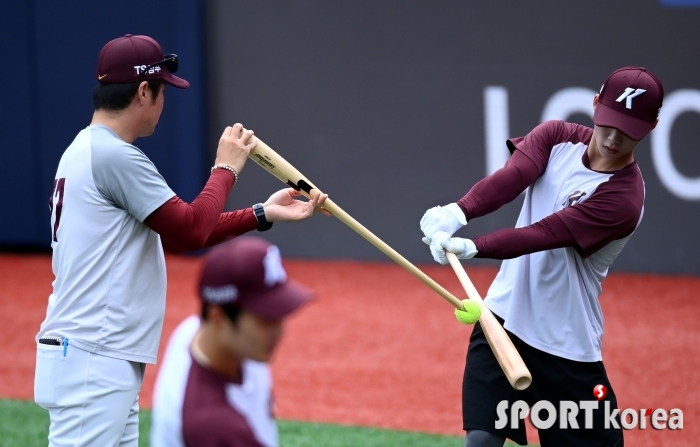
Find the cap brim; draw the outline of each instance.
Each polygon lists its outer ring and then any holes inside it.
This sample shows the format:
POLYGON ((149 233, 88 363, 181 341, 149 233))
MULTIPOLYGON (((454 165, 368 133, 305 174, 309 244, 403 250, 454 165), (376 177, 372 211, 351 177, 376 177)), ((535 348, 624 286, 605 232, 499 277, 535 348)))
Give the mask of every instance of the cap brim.
POLYGON ((640 141, 653 129, 654 123, 650 123, 646 121, 626 115, 610 108, 599 101, 594 112, 593 121, 595 125, 605 127, 611 127, 619 130, 630 138, 635 141, 640 141))
POLYGON ((178 88, 185 89, 189 87, 190 83, 186 80, 182 78, 176 76, 169 72, 166 72, 162 79, 167 83, 173 86, 178 88))
POLYGON ((267 290, 259 295, 254 299, 241 306, 262 317, 272 319, 280 319, 284 318, 299 308, 310 300, 314 294, 311 291, 293 281, 289 280, 284 283, 267 290))

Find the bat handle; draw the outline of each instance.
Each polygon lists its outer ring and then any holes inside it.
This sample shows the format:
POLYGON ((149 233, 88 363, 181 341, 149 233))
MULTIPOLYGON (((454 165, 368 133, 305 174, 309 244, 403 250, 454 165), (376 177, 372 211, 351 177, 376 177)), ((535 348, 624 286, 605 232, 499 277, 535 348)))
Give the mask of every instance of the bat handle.
POLYGON ((468 298, 478 303, 483 306, 483 300, 464 269, 456 255, 453 253, 445 251, 446 257, 467 294, 468 298))

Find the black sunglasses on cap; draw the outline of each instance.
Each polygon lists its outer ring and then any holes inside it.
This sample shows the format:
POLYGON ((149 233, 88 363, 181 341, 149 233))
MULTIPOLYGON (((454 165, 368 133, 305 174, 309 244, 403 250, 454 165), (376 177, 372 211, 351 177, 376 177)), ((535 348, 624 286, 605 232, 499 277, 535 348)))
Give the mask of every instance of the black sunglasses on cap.
POLYGON ((177 72, 179 63, 178 62, 178 56, 175 54, 165 54, 163 60, 150 64, 140 70, 141 75, 147 74, 148 70, 156 66, 164 65, 171 74, 177 72))

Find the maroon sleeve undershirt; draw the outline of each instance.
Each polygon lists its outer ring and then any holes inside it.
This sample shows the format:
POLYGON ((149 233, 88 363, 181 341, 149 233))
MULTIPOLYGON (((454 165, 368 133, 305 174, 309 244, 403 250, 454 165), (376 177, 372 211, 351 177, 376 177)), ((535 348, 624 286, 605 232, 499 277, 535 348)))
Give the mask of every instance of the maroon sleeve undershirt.
MULTIPOLYGON (((488 214, 513 200, 528 187, 532 185, 542 173, 533 160, 518 149, 515 149, 505 166, 476 184, 458 203, 468 220, 488 214)), ((562 220, 557 215, 552 215, 532 225, 522 228, 503 229, 479 238, 473 239, 478 251, 476 258, 508 259, 539 251, 576 245, 576 241, 562 220)))
MULTIPOLYGON (((633 233, 641 219, 644 203, 644 186, 642 176, 635 161, 614 174, 609 180, 600 184, 588 199, 578 204, 565 208, 557 213, 575 239, 583 257, 588 257, 613 241, 627 237, 633 233)), ((583 161, 587 165, 587 156, 583 161)))
POLYGON ((591 137, 592 129, 582 126, 557 120, 551 120, 540 124, 525 136, 510 139, 506 143, 512 155, 506 163, 504 167, 479 182, 461 199, 457 202, 468 220, 486 215, 495 211, 505 204, 513 200, 528 187, 532 185, 546 170, 552 149, 556 145, 563 142, 583 142, 587 144, 591 137))
POLYGON ((620 170, 609 180, 602 183, 588 199, 575 205, 564 208, 527 227, 500 230, 473 240, 478 251, 476 258, 508 259, 540 251, 566 247, 573 247, 583 258, 587 258, 613 241, 629 236, 634 232, 640 220, 644 201, 644 190, 642 178, 635 162, 620 170))
POLYGON ((537 166, 529 157, 519 150, 515 150, 506 163, 504 167, 475 184, 465 196, 457 202, 468 220, 483 216, 495 211, 513 200, 528 187, 534 183, 540 174, 537 166))
POLYGON ((565 247, 573 247, 580 251, 576 240, 560 217, 555 213, 527 227, 503 229, 478 238, 472 239, 478 251, 475 257, 479 258, 502 259, 510 259, 535 252, 565 247))
MULTIPOLYGON (((512 154, 504 167, 479 182, 461 199, 457 202, 468 220, 486 215, 509 203, 530 186, 545 172, 552 149, 556 144, 567 141, 575 143, 581 142, 588 143, 591 137, 591 128, 561 121, 548 121, 539 125, 526 136, 511 139, 506 143, 512 154)), ((565 247, 574 247, 580 253, 584 252, 566 223, 569 211, 567 215, 556 213, 532 225, 521 228, 503 229, 473 240, 478 250, 477 258, 508 259, 539 251, 565 247)))
POLYGON ((237 236, 257 228, 259 222, 250 208, 222 214, 229 193, 234 183, 234 175, 226 170, 218 169, 213 171, 201 194, 189 205, 176 196, 167 201, 145 219, 144 224, 161 236, 162 243, 165 250, 172 253, 177 253, 196 250, 218 244, 228 238, 237 236))

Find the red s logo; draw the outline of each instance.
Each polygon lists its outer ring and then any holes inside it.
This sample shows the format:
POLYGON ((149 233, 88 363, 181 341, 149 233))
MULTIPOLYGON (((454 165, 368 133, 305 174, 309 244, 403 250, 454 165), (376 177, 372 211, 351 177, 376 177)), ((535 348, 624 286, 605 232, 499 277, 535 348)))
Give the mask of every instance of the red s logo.
POLYGON ((601 384, 594 386, 593 393, 594 397, 599 401, 603 399, 607 394, 607 390, 605 386, 601 384))

